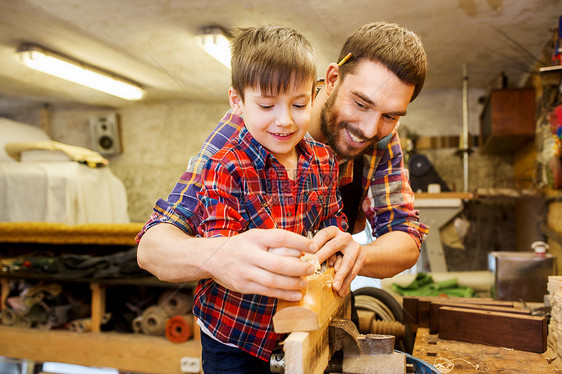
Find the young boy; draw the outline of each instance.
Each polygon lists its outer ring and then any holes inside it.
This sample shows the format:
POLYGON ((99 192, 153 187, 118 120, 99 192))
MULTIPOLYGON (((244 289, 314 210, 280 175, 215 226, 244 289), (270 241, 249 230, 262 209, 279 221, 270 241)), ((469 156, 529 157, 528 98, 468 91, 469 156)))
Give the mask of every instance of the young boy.
MULTIPOLYGON (((338 167, 332 152, 327 146, 304 138, 308 128, 316 79, 315 53, 304 37, 293 30, 285 27, 269 26, 241 29, 232 41, 232 85, 228 93, 231 109, 220 122, 235 122, 243 125, 235 136, 207 162, 202 172, 202 188, 198 195, 197 215, 202 219, 197 231, 203 237, 230 236, 252 228, 281 228, 304 235, 327 226, 337 226, 342 232, 348 228, 337 187, 338 167)), ((198 284, 195 295, 194 311, 201 329, 203 368, 205 373, 250 373, 269 372, 269 357, 279 337, 273 331, 272 318, 276 308, 276 299, 255 294, 243 294, 227 289, 213 279, 202 279, 198 284)), ((287 250, 284 255, 300 257, 300 252, 287 250)), ((255 277, 267 277, 268 273, 256 273, 255 277)), ((223 255, 218 247, 215 256, 223 255)))

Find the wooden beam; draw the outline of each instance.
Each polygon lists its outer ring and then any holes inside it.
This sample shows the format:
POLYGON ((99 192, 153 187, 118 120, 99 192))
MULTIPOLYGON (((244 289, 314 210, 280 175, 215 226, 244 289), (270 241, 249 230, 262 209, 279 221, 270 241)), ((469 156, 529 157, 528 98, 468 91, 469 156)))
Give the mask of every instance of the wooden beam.
POLYGON ((439 314, 439 339, 445 339, 456 340, 473 343, 498 346, 539 353, 545 352, 547 347, 547 322, 545 317, 532 316, 486 311, 481 311, 451 307, 441 307, 439 314))

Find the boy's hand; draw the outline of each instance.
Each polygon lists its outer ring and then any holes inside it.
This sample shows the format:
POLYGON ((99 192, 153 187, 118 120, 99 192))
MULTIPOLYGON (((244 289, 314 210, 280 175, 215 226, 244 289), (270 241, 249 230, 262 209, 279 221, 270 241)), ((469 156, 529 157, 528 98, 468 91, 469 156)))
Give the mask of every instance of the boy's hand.
POLYGON ((204 266, 205 270, 210 273, 216 282, 227 288, 241 293, 256 294, 293 301, 299 301, 302 297, 301 291, 306 287, 306 276, 314 273, 314 265, 299 260, 302 252, 315 253, 318 247, 309 239, 304 236, 281 229, 252 229, 225 239, 222 243, 212 254, 204 266))
POLYGON ((342 297, 347 295, 350 290, 350 285, 353 280, 366 263, 366 258, 362 251, 361 245, 354 241, 350 233, 342 232, 337 226, 330 226, 319 231, 312 240, 317 245, 319 249, 316 255, 320 263, 328 260, 329 265, 334 267, 336 271, 332 288, 342 297))

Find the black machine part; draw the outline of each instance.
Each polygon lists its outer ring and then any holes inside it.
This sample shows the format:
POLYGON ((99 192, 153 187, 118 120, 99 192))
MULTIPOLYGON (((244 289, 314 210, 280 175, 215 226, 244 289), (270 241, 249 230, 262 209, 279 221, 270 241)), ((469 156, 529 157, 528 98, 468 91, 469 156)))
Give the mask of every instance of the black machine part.
POLYGON ((410 184, 414 192, 428 192, 428 184, 439 184, 441 191, 450 191, 450 189, 434 168, 426 156, 419 154, 414 154, 410 156, 408 165, 410 176, 410 184))

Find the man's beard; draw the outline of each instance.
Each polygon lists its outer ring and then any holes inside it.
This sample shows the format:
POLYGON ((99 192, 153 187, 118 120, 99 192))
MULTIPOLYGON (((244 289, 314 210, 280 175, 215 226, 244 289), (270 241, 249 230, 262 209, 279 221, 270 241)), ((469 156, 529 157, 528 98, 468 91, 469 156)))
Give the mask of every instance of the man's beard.
POLYGON ((337 91, 334 91, 329 97, 321 108, 320 117, 320 125, 321 131, 326 141, 324 143, 331 147, 338 157, 349 159, 356 157, 361 154, 366 150, 371 148, 374 143, 379 140, 377 135, 374 139, 364 141, 367 145, 359 150, 351 145, 346 145, 347 142, 341 141, 340 130, 345 129, 357 136, 362 137, 362 134, 358 134, 350 127, 348 121, 337 121, 338 114, 335 109, 334 106, 337 95, 337 91))

